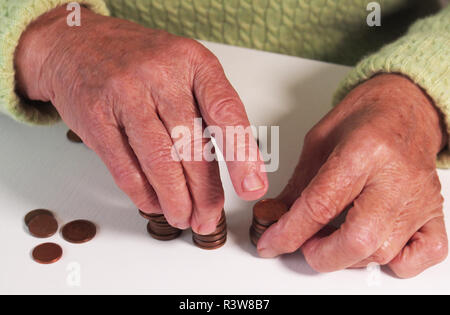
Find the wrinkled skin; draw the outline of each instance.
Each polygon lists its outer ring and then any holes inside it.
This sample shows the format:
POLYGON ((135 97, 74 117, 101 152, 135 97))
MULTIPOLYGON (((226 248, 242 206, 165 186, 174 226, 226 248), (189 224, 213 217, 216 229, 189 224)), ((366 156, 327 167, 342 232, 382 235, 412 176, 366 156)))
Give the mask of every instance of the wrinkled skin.
POLYGON ((364 267, 371 263, 388 265, 396 275, 402 278, 413 277, 430 267, 443 261, 448 254, 448 244, 443 215, 443 198, 435 164, 436 155, 447 142, 438 112, 420 88, 407 79, 399 75, 384 74, 375 77, 356 88, 333 110, 307 134, 299 163, 291 180, 279 198, 291 206, 290 211, 263 235, 258 245, 260 255, 267 258, 293 252, 301 248, 308 263, 318 272, 330 272, 348 268, 364 267), (344 223, 338 230, 326 226, 346 208, 350 208, 344 223))
MULTIPOLYGON (((24 33, 16 55, 17 77, 20 91, 30 99, 52 101, 64 120, 104 161, 117 183, 142 210, 149 213, 164 213, 171 224, 180 228, 193 227, 194 231, 203 234, 213 231, 220 216, 224 200, 217 164, 204 162, 175 162, 169 153, 172 143, 169 135, 174 126, 183 125, 193 128, 193 118, 202 116, 207 125, 249 125, 244 108, 238 96, 227 80, 217 59, 207 50, 196 42, 139 26, 127 21, 99 16, 83 9, 82 28, 68 28, 65 23, 66 10, 58 9, 42 17, 24 33)), ((309 264, 318 271, 325 272, 366 265, 371 262, 386 264, 400 277, 412 277, 444 259, 447 254, 447 238, 444 225, 439 181, 435 169, 435 157, 446 141, 437 111, 421 90, 407 79, 397 75, 380 75, 359 86, 308 134, 298 167, 288 185, 279 198, 291 206, 291 211, 265 233, 258 244, 261 257, 272 257, 302 249, 309 264), (344 224, 336 231, 326 228, 329 222, 349 206, 351 208, 344 224)), ((229 172, 238 195, 247 201, 262 197, 268 189, 267 179, 259 162, 228 162, 229 172)))
MULTIPOLYGON (((102 158, 118 185, 142 211, 149 213, 164 213, 170 224, 181 229, 192 227, 197 233, 208 234, 214 231, 224 205, 224 195, 217 162, 178 162, 172 158, 172 144, 171 131, 178 126, 186 126, 193 132, 195 118, 202 117, 208 126, 250 126, 243 104, 226 78, 220 63, 212 53, 196 41, 171 35, 165 32, 152 30, 127 21, 98 15, 86 9, 82 9, 82 27, 67 27, 65 8, 59 8, 41 17, 27 29, 16 52, 17 79, 20 91, 30 99, 52 102, 65 122, 102 158)), ((266 193, 268 185, 263 163, 260 158, 256 161, 231 162, 227 164, 237 195, 246 200, 256 200, 266 193)), ((257 150, 255 140, 251 139, 250 143, 237 145, 257 150)))

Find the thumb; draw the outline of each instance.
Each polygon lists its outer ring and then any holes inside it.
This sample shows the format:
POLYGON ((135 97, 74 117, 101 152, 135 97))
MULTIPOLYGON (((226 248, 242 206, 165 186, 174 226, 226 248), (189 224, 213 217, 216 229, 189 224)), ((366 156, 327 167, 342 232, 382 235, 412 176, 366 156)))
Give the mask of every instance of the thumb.
POLYGON ((263 161, 252 132, 245 108, 237 93, 226 78, 224 71, 216 57, 211 54, 206 58, 208 62, 204 62, 199 66, 194 79, 194 92, 202 115, 208 127, 212 132, 227 164, 228 170, 235 190, 240 197, 245 200, 256 200, 265 195, 268 189, 268 181, 263 161))

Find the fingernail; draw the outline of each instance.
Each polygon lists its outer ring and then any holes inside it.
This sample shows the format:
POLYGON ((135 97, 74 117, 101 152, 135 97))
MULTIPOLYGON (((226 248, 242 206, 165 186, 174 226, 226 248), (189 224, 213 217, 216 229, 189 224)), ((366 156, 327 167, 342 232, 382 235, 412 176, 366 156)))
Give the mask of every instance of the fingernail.
POLYGON ((244 187, 242 187, 245 192, 251 192, 258 191, 264 188, 264 183, 260 177, 257 173, 253 173, 248 175, 244 178, 242 185, 244 187))
POLYGON ((178 229, 183 230, 187 230, 190 226, 190 224, 188 223, 175 223, 177 224, 173 224, 172 226, 178 229))
POLYGON ((276 252, 269 248, 260 248, 262 249, 258 249, 258 253, 261 258, 273 258, 277 256, 278 254, 276 252))
POLYGON ((197 234, 202 235, 207 235, 212 234, 217 228, 218 219, 212 219, 200 225, 199 225, 198 229, 197 234))

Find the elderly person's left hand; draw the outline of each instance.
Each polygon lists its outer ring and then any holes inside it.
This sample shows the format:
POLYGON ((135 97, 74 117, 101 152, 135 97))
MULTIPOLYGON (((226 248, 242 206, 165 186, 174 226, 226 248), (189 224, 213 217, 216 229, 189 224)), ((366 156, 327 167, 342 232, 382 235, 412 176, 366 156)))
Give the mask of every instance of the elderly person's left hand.
POLYGON ((409 80, 399 75, 382 74, 357 87, 307 135, 299 164, 291 180, 279 198, 291 206, 291 210, 263 235, 258 245, 260 256, 268 258, 295 251, 301 247, 308 263, 317 271, 330 272, 353 267, 363 267, 373 262, 388 266, 401 278, 411 277, 444 260, 448 252, 448 244, 443 215, 441 189, 435 165, 436 155, 446 144, 446 135, 442 128, 438 111, 422 90, 409 80), (324 228, 349 206, 350 208, 344 224, 336 231, 324 228))

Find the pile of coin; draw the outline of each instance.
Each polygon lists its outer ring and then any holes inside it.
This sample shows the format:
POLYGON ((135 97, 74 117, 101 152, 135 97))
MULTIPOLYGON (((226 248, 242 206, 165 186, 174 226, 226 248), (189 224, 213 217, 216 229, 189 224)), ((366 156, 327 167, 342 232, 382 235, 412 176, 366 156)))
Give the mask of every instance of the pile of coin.
MULTIPOLYGON (((24 219, 25 223, 28 228, 31 235, 38 238, 47 238, 53 236, 58 230, 58 224, 52 212, 45 209, 39 209, 29 212, 24 219)), ((87 242, 93 239, 96 234, 96 226, 91 222, 84 220, 78 220, 66 224, 62 229, 62 235, 65 240, 69 242, 78 244, 87 242)), ((35 261, 41 264, 51 264, 60 260, 63 254, 63 250, 58 244, 50 243, 45 243, 35 247, 32 253, 32 256, 35 261)))
POLYGON ((139 210, 140 215, 149 221, 147 225, 147 230, 150 235, 155 239, 162 241, 168 241, 173 240, 177 238, 182 234, 182 230, 175 228, 170 225, 166 219, 163 214, 147 214, 139 210))
POLYGON ((227 226, 225 212, 223 211, 220 219, 218 223, 215 231, 209 235, 200 235, 193 232, 193 241, 196 246, 202 249, 208 250, 212 250, 217 249, 221 247, 226 243, 227 239, 227 226))
POLYGON ((269 227, 277 222, 288 211, 288 207, 283 203, 277 200, 273 199, 268 199, 257 202, 253 209, 253 218, 252 225, 250 228, 250 240, 256 247, 259 240, 262 235, 269 227))

